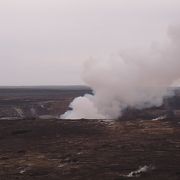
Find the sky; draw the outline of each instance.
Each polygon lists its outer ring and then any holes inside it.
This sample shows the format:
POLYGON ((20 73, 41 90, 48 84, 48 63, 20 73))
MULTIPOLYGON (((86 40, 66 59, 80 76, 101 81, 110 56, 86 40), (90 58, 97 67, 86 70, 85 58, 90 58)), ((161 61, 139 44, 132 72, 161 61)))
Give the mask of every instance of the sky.
POLYGON ((140 50, 142 48, 147 48, 153 45, 167 41, 167 31, 169 27, 179 25, 180 9, 180 0, 0 0, 0 86, 11 85, 67 85, 84 84, 82 77, 83 64, 87 59, 113 55, 128 49, 140 50))

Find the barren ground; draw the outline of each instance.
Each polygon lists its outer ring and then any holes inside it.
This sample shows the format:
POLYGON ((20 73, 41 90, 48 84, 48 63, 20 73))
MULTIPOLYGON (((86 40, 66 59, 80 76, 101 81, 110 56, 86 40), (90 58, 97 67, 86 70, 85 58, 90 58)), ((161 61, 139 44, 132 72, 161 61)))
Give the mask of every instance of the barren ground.
POLYGON ((20 120, 9 121, 0 121, 0 180, 13 180, 17 179, 22 180, 64 180, 68 179, 79 180, 102 180, 139 179, 180 180, 180 125, 177 120, 149 121, 128 121, 124 122, 112 121, 90 120, 26 120, 28 121, 20 120), (134 177, 126 177, 129 173, 147 165, 149 168, 147 172, 138 174, 134 177))
POLYGON ((27 88, 20 88, 0 89, 0 180, 102 180, 140 179, 151 180, 180 180, 180 90, 175 97, 164 103, 163 107, 149 109, 141 111, 136 111, 128 110, 123 118, 118 121, 86 120, 61 120, 57 118, 67 110, 69 104, 73 98, 87 93, 91 93, 91 91, 86 89, 74 90, 70 90, 58 88, 48 88, 50 89, 27 88), (167 113, 167 109, 172 109, 177 118, 169 118, 159 121, 146 120, 142 121, 142 119, 152 119, 163 115, 167 113))

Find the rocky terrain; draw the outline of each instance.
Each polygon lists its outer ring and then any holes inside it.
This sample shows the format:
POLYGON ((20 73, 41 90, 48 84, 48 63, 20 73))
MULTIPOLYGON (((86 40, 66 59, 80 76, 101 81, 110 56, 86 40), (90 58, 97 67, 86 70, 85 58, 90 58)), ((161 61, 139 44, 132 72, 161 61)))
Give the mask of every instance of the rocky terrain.
MULTIPOLYGON (((67 111, 70 103, 75 97, 82 96, 85 94, 90 93, 91 95, 92 91, 89 88, 81 86, 69 87, 51 87, 35 87, 7 88, 9 87, 0 88, 0 120, 30 119, 34 118, 35 119, 59 119, 61 114, 67 111)), ((147 119, 152 119, 161 116, 170 116, 172 119, 172 116, 180 117, 180 90, 176 90, 174 97, 166 98, 164 100, 164 104, 160 107, 155 107, 143 110, 138 110, 129 108, 124 111, 124 116, 119 119, 121 120, 136 119, 140 118, 147 119)))
POLYGON ((62 120, 58 117, 67 110, 69 104, 73 98, 87 93, 91 93, 90 89, 74 89, 50 88, 27 89, 23 88, 17 89, 10 89, 4 88, 0 90, 0 180, 84 180, 110 180, 133 179, 142 180, 180 180, 180 94, 178 90, 173 98, 165 98, 163 105, 160 107, 156 107, 143 110, 125 109, 124 116, 116 120, 62 120))
POLYGON ((34 118, 45 119, 55 118, 59 119, 60 115, 64 113, 68 108, 68 106, 70 103, 75 97, 84 95, 86 93, 92 93, 90 92, 92 91, 85 87, 72 87, 71 89, 67 87, 34 87, 26 88, 28 87, 18 88, 9 88, 5 87, 7 88, 0 88, 0 118, 1 120, 6 119, 10 120, 10 119, 14 120, 15 119, 30 119, 34 118))
POLYGON ((99 180, 103 179, 108 180, 133 179, 162 180, 180 180, 180 121, 164 120, 128 121, 88 120, 27 120, 26 122, 22 120, 6 121, 0 121, 0 180, 13 180, 17 179, 22 180, 61 180, 68 180, 72 179, 77 180, 99 180))

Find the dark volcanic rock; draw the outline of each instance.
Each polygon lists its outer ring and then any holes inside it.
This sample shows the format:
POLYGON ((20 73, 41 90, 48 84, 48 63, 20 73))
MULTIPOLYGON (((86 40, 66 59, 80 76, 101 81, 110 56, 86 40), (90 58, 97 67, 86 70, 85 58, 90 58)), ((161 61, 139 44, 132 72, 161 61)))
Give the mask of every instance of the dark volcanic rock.
POLYGON ((88 93, 92 93, 91 90, 87 89, 69 89, 55 88, 49 87, 45 89, 39 88, 0 88, 0 119, 12 120, 17 119, 28 119, 37 118, 46 119, 57 118, 67 110, 70 103, 75 97, 84 95, 84 94, 88 93))
POLYGON ((116 121, 88 120, 26 120, 16 120, 14 121, 0 121, 0 179, 5 180, 13 180, 17 179, 24 180, 57 180, 61 179, 66 180, 82 180, 86 179, 93 180, 138 179, 157 180, 180 180, 180 125, 178 121, 165 120, 161 121, 126 121, 122 122, 116 121))

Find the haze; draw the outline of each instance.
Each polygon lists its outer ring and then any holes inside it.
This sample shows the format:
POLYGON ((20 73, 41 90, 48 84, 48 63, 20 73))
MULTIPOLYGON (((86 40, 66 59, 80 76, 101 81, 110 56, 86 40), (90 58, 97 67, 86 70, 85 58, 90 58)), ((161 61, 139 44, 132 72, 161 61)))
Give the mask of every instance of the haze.
POLYGON ((0 0, 0 7, 0 85, 57 85, 80 84, 84 84, 81 75, 83 65, 85 61, 91 57, 96 57, 107 56, 121 52, 122 50, 147 48, 147 47, 156 45, 157 41, 162 43, 168 40, 166 33, 169 26, 173 26, 179 24, 180 10, 180 0, 75 0, 0 0))

